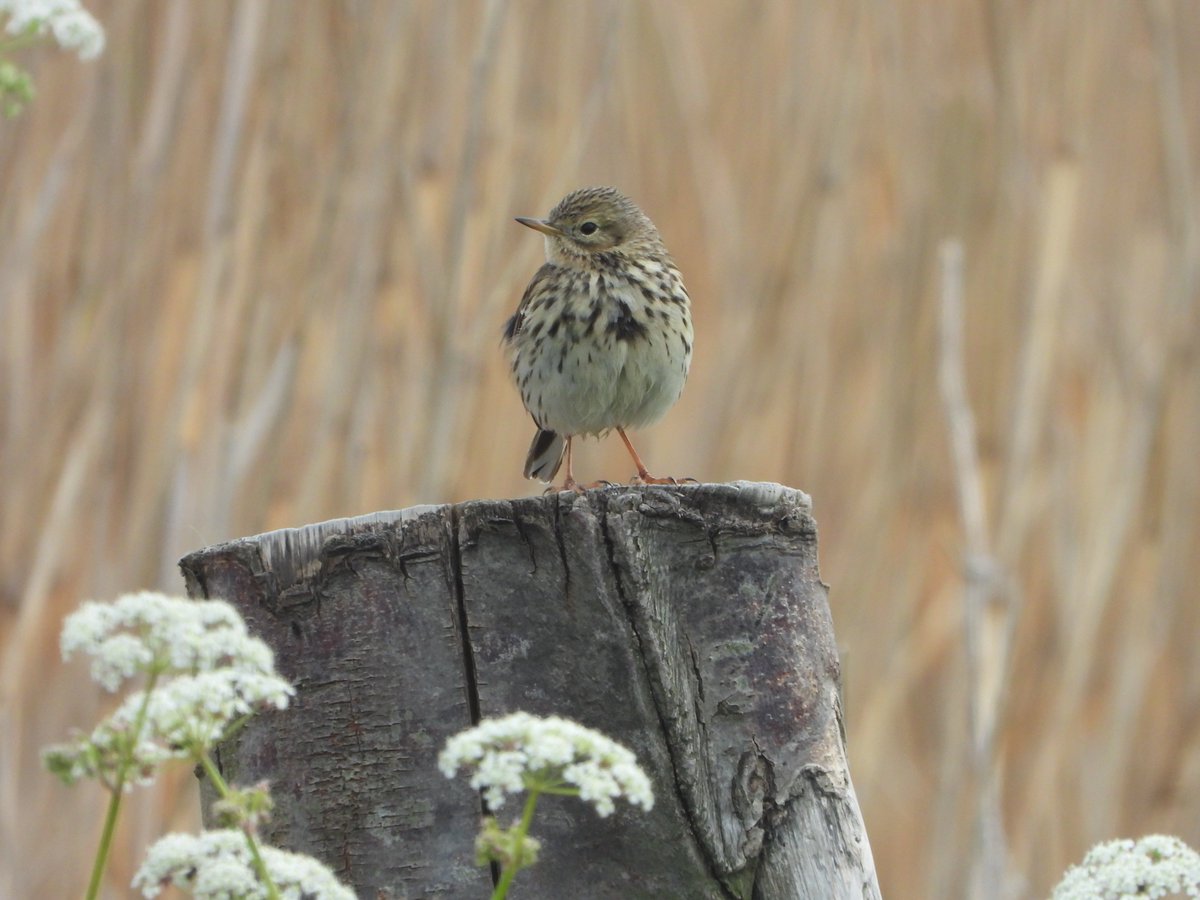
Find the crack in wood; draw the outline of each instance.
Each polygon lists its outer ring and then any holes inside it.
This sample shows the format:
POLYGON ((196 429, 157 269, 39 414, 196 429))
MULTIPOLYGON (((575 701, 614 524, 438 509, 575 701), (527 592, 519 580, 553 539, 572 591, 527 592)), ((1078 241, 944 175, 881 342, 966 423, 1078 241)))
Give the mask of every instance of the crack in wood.
POLYGON ((474 651, 470 637, 468 616, 465 601, 459 529, 460 521, 458 509, 452 506, 450 510, 450 536, 449 561, 452 577, 452 586, 459 626, 464 675, 464 682, 472 725, 477 725, 481 719, 481 711, 474 651))
POLYGON ((554 514, 554 532, 563 571, 563 592, 564 604, 567 609, 571 609, 571 587, 570 570, 568 563, 567 551, 563 533, 562 510, 562 500, 556 495, 553 502, 554 514))
MULTIPOLYGON (((469 628, 469 620, 466 607, 460 539, 460 519, 458 506, 449 506, 450 537, 449 562, 452 574, 453 590, 459 629, 460 645, 463 661, 464 683, 472 726, 478 725, 482 717, 476 663, 469 628)), ((493 888, 499 883, 501 872, 499 865, 493 860, 489 868, 493 888)), ((481 819, 491 814, 482 791, 479 796, 481 819)))
POLYGON ((534 544, 528 533, 526 524, 519 514, 515 505, 513 505, 511 521, 516 531, 527 551, 529 555, 532 568, 529 574, 532 577, 538 573, 538 566, 535 548, 534 544))
POLYGON ((653 688, 655 676, 648 662, 647 654, 654 651, 643 639, 638 629, 633 600, 626 594, 621 575, 621 567, 617 559, 616 550, 608 522, 608 500, 602 496, 596 511, 600 532, 616 592, 626 612, 630 628, 638 647, 644 673, 651 685, 651 697, 672 768, 672 781, 679 808, 683 810, 688 832, 692 840, 698 857, 703 860, 713 883, 718 886, 726 900, 739 900, 739 896, 731 891, 708 851, 696 827, 697 812, 681 787, 682 781, 675 743, 659 699, 660 691, 653 688))

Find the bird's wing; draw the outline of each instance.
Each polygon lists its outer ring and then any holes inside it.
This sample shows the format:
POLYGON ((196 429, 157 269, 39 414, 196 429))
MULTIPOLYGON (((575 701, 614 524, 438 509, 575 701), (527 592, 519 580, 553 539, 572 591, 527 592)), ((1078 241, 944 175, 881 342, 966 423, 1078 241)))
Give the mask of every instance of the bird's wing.
POLYGON ((541 266, 530 281, 514 314, 507 321, 503 330, 503 341, 512 342, 520 331, 524 323, 524 315, 528 305, 542 290, 546 281, 556 267, 547 262, 541 266))

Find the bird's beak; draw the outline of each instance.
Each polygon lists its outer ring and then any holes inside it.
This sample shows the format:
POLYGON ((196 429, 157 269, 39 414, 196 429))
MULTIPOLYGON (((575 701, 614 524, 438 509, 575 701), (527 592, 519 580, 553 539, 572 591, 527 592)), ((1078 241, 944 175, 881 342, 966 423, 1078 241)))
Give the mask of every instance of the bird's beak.
POLYGON ((563 232, 547 223, 546 221, 538 219, 525 217, 516 217, 516 221, 532 229, 551 236, 561 237, 564 236, 563 232))

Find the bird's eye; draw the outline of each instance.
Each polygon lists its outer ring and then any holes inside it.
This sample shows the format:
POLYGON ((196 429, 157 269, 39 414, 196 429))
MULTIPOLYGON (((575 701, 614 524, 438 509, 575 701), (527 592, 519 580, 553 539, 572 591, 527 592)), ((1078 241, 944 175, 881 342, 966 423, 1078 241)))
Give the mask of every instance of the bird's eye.
POLYGON ((587 221, 580 226, 581 233, 585 235, 592 235, 598 230, 598 226, 595 222, 587 221))

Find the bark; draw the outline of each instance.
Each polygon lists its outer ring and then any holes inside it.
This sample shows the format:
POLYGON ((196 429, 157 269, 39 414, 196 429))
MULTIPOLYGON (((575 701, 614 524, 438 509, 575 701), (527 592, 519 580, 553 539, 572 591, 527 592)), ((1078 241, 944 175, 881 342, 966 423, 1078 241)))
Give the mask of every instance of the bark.
MULTIPOLYGON (((632 748, 654 781, 656 804, 649 814, 621 807, 605 820, 576 798, 543 797, 532 832, 544 843, 541 862, 517 876, 512 896, 547 898, 878 898, 871 852, 846 764, 839 690, 839 667, 826 593, 818 575, 816 527, 806 494, 774 484, 736 484, 627 488, 418 508, 279 531, 199 551, 181 562, 191 596, 230 599, 276 652, 279 670, 298 687, 288 711, 258 718, 220 751, 220 766, 237 783, 270 779, 277 806, 267 837, 276 844, 318 856, 364 897, 486 897, 492 886, 489 870, 472 865, 481 801, 463 777, 446 781, 435 768, 445 738, 483 717, 518 711, 563 715, 604 732, 632 748)), ((500 810, 502 820, 518 815, 519 807, 500 810)))

